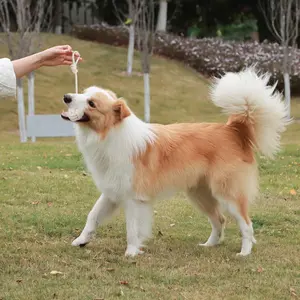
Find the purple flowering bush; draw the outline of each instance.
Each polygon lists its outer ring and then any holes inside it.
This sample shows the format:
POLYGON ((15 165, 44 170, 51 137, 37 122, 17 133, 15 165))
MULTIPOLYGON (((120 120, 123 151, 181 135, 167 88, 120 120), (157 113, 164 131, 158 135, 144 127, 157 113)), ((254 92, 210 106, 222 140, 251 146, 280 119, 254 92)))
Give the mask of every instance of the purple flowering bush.
MULTIPOLYGON (((154 47, 154 53, 173 59, 178 60, 190 66, 206 76, 218 76, 229 71, 236 72, 247 66, 256 65, 258 69, 264 72, 269 71, 272 75, 273 82, 278 81, 278 87, 283 89, 283 77, 281 73, 283 53, 282 47, 275 43, 240 42, 228 41, 216 38, 192 39, 173 35, 160 33, 156 35, 154 47)), ((72 34, 79 38, 117 46, 127 46, 128 42, 128 31, 123 26, 111 26, 104 24, 84 26, 74 26, 72 34)), ((291 87, 294 92, 300 92, 300 50, 297 49, 292 62, 291 81, 291 87)))

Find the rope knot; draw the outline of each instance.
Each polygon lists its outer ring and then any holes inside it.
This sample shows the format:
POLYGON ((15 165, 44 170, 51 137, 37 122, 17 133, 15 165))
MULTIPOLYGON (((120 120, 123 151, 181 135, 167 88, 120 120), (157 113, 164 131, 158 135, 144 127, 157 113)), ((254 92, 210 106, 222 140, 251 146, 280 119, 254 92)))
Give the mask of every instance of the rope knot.
POLYGON ((78 75, 77 77, 78 70, 77 65, 79 61, 80 57, 80 53, 77 51, 73 51, 72 56, 72 64, 70 66, 71 70, 75 76, 75 91, 77 95, 78 92, 78 75), (75 55, 77 54, 77 59, 75 59, 75 55))

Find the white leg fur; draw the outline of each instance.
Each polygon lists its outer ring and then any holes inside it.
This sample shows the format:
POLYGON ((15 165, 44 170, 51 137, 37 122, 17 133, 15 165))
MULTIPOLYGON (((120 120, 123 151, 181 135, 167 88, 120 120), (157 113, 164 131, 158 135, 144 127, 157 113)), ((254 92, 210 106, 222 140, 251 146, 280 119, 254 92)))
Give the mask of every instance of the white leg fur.
POLYGON ((209 217, 209 220, 211 224, 212 228, 211 234, 206 242, 207 243, 201 244, 200 242, 199 246, 203 246, 207 247, 214 246, 219 244, 224 240, 224 236, 225 222, 222 224, 219 219, 220 218, 215 218, 209 217))
POLYGON ((131 200, 126 200, 125 205, 126 226, 127 232, 127 248, 124 256, 128 256, 133 257, 144 252, 140 250, 140 248, 141 244, 139 236, 139 211, 138 202, 134 200, 130 199, 131 200))
POLYGON ((152 205, 147 202, 138 201, 138 235, 140 242, 140 246, 145 246, 143 244, 147 239, 151 237, 152 233, 152 224, 153 214, 152 205))
POLYGON ((238 223, 242 236, 242 245, 240 253, 237 253, 237 256, 246 256, 250 254, 252 249, 253 243, 257 243, 254 237, 254 233, 252 225, 252 223, 248 224, 246 222, 242 216, 240 214, 237 209, 235 205, 229 203, 228 207, 228 211, 234 216, 238 223))
POLYGON ((83 246, 87 244, 92 238, 94 233, 95 233, 97 226, 99 226, 106 219, 111 216, 116 209, 117 209, 118 205, 116 202, 114 202, 103 194, 102 194, 95 204, 94 206, 88 215, 86 224, 82 232, 79 237, 75 239, 72 243, 73 246, 83 246))

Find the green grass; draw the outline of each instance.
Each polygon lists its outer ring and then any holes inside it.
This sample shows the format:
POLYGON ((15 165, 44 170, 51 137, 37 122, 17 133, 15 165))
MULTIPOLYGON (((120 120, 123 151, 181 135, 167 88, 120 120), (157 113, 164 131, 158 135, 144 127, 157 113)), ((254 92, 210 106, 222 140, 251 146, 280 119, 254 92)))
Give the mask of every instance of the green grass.
MULTIPOLYGON (((300 146, 299 123, 293 124, 285 134, 283 150, 273 162, 260 157, 261 187, 261 196, 250 208, 258 244, 254 248, 252 255, 245 259, 237 259, 234 254, 239 251, 241 241, 238 229, 233 219, 228 217, 225 243, 215 248, 205 249, 197 247, 197 243, 205 241, 210 233, 210 226, 206 217, 194 210, 181 193, 167 201, 158 202, 155 206, 155 222, 152 239, 148 243, 145 255, 133 260, 124 258, 126 243, 124 219, 122 211, 98 230, 96 239, 85 248, 73 248, 70 244, 83 228, 87 214, 99 195, 90 176, 85 173, 84 166, 73 139, 39 139, 37 143, 19 144, 17 133, 16 101, 0 101, 0 206, 0 299, 7 300, 64 299, 190 299, 297 299, 294 294, 300 295, 300 146), (63 272, 58 275, 50 275, 53 270, 63 272), (128 281, 128 285, 121 285, 120 281, 128 281), (289 193, 294 188, 296 195, 289 193)), ((211 121, 224 120, 217 109, 208 102, 207 85, 196 73, 180 64, 160 58, 154 58, 152 78, 152 121, 164 123, 186 121, 211 121)), ((126 54, 125 50, 63 37, 63 41, 53 36, 48 38, 46 46, 68 42, 86 58, 86 62, 80 66, 79 77, 81 87, 97 84, 113 89, 126 98, 133 109, 141 117, 143 112, 142 89, 142 78, 138 76, 129 78, 122 75, 126 54)), ((63 94, 74 90, 73 77, 67 68, 40 70, 37 74, 37 113, 59 113, 63 107, 60 100, 63 94)), ((294 99, 293 106, 293 116, 300 116, 300 105, 294 99)), ((135 65, 139 64, 137 55, 135 65)))

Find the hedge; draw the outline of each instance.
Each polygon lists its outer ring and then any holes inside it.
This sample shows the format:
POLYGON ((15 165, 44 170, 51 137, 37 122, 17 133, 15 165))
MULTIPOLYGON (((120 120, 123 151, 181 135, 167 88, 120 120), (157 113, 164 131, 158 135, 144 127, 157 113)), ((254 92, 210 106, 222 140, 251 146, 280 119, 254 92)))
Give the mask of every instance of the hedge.
MULTIPOLYGON (((253 42, 247 42, 225 41, 221 39, 215 38, 192 39, 163 33, 157 33, 155 41, 154 53, 173 59, 178 60, 190 66, 206 76, 217 76, 229 71, 235 72, 240 70, 247 66, 256 64, 259 69, 264 72, 270 72, 274 81, 278 81, 278 88, 283 89, 283 77, 281 73, 281 63, 283 56, 282 47, 275 43, 271 43, 265 42, 261 43, 253 42)), ((117 26, 113 27, 105 24, 82 26, 74 26, 72 34, 78 38, 118 46, 127 46, 128 42, 128 32, 125 27, 117 26)), ((291 80, 291 87, 293 92, 300 92, 300 51, 298 48, 292 65, 291 80)))

